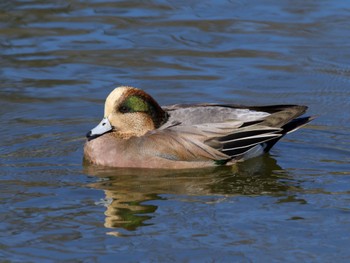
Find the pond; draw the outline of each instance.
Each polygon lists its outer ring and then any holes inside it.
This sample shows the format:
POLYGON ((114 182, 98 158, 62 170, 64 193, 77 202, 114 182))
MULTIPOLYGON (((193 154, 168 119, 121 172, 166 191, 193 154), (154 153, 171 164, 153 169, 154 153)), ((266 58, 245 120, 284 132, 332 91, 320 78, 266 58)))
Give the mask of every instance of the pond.
POLYGON ((272 0, 264 1, 232 0, 206 1, 109 1, 105 0, 73 1, 15 0, 0 2, 0 119, 1 123, 0 162, 1 201, 0 214, 0 258, 13 262, 51 262, 59 259, 71 262, 258 262, 347 262, 350 256, 350 57, 349 49, 350 2, 337 0, 283 1, 272 0), (308 114, 318 116, 309 125, 283 138, 268 154, 231 167, 210 169, 177 171, 167 170, 116 169, 86 165, 82 160, 86 133, 102 119, 104 99, 113 88, 122 84, 144 89, 162 105, 207 102, 258 105, 281 104, 299 104, 309 106, 308 114))

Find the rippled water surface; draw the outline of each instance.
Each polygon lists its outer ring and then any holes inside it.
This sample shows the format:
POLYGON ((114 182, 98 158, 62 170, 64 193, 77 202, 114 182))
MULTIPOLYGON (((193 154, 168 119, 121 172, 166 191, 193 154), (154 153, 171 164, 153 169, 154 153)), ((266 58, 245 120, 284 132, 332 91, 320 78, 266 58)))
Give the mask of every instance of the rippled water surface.
POLYGON ((1 260, 35 262, 51 262, 59 259, 71 262, 135 262, 139 261, 180 262, 196 261, 203 262, 348 262, 350 255, 350 57, 349 49, 350 25, 350 2, 338 0, 304 1, 273 0, 261 1, 240 0, 214 1, 77 1, 12 0, 0 2, 0 119, 1 123, 0 160, 0 254, 1 260), (273 148, 271 154, 230 168, 189 171, 166 171, 111 169, 82 165, 84 134, 102 118, 104 98, 117 85, 130 85, 145 89, 162 104, 201 102, 252 104, 272 104, 295 103, 308 105, 310 114, 319 116, 310 125, 286 137, 273 148))

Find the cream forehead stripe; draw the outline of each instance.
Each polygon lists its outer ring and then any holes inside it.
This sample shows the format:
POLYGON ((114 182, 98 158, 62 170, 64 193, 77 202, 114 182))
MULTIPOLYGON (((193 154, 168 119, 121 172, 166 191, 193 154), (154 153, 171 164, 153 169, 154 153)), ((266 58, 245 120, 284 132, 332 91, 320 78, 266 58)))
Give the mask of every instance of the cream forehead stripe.
POLYGON ((121 86, 116 88, 110 93, 106 99, 104 112, 104 116, 107 117, 112 112, 115 105, 115 103, 118 99, 122 97, 125 92, 130 89, 136 89, 134 88, 125 86, 121 86))

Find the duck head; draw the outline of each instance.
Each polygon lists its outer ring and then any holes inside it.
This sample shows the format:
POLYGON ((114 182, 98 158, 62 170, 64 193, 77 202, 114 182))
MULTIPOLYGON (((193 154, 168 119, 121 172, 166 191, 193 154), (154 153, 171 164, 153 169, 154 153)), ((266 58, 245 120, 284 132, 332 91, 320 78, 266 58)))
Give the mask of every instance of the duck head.
POLYGON ((113 132, 118 138, 127 139, 133 136, 141 136, 150 131, 158 128, 167 121, 168 115, 158 104, 153 98, 142 90, 131 87, 122 86, 115 89, 109 94, 105 102, 104 117, 98 125, 87 133, 86 137, 90 140, 100 136, 106 133, 113 132))

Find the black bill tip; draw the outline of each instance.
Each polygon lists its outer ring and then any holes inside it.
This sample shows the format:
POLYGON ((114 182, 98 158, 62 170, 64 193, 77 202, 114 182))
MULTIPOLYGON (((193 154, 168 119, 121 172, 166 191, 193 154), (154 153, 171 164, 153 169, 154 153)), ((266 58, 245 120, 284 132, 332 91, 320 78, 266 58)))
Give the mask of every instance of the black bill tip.
POLYGON ((86 137, 88 140, 89 141, 96 138, 100 136, 101 135, 95 135, 97 134, 93 135, 92 136, 92 132, 90 130, 86 135, 86 137))

